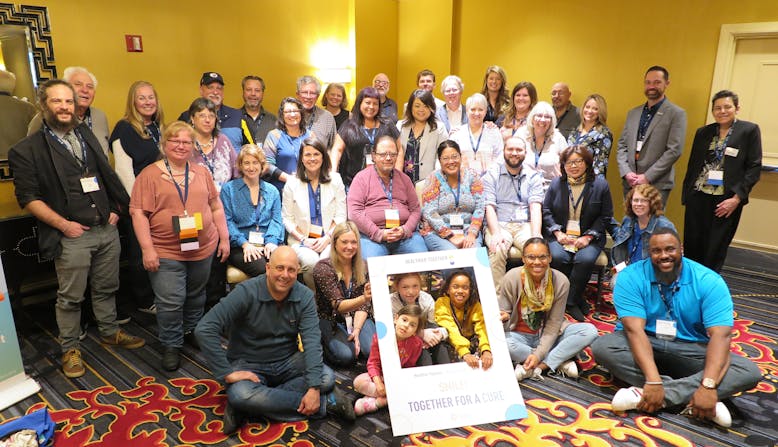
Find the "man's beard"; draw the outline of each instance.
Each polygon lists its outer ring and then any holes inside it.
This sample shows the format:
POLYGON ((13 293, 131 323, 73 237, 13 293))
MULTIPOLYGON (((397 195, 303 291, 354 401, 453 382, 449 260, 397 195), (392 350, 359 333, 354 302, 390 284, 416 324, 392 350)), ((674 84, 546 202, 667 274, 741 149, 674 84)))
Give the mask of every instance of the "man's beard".
POLYGON ((56 113, 55 113, 49 109, 45 109, 43 112, 44 120, 49 127, 58 132, 65 133, 73 129, 79 124, 74 112, 70 114, 70 121, 60 121, 56 113))
POLYGON ((664 272, 660 270, 656 267, 654 267, 655 273, 656 278, 659 283, 667 285, 671 284, 680 277, 681 264, 680 260, 679 262, 675 263, 673 269, 668 272, 664 272))
POLYGON ((505 156, 504 161, 506 166, 512 169, 517 169, 521 167, 524 160, 523 158, 518 161, 517 163, 512 163, 507 156, 506 158, 505 156))

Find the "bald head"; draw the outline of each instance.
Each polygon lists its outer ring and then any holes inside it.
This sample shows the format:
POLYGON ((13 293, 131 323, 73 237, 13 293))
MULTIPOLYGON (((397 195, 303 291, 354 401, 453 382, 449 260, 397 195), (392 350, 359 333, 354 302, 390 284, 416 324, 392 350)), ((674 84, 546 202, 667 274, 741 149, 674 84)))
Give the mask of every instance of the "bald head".
POLYGON ((564 110, 569 106, 570 102, 571 92, 568 85, 563 82, 556 82, 552 87, 551 95, 552 101, 553 106, 555 110, 564 110))
POLYGON ((296 281, 297 276, 300 267, 298 258, 293 249, 287 246, 280 246, 274 250, 270 257, 266 270, 267 284, 268 290, 272 298, 277 301, 282 301, 287 298, 296 281))
POLYGON ((4 70, 0 70, 0 92, 5 93, 12 94, 14 90, 16 82, 16 78, 14 74, 10 72, 4 70))
POLYGON ((373 79, 373 86, 378 92, 382 100, 385 100, 387 94, 390 88, 390 82, 388 76, 384 73, 377 73, 373 79))

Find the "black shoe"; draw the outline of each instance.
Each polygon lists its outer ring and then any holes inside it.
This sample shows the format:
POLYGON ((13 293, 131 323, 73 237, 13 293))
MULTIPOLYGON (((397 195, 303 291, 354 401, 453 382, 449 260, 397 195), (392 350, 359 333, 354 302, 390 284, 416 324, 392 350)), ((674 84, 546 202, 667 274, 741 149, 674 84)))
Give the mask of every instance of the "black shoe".
POLYGON ((328 414, 339 417, 348 422, 354 422, 356 418, 354 410, 354 400, 349 397, 336 387, 335 387, 330 395, 327 396, 327 401, 326 410, 328 414))
POLYGON ((115 320, 117 324, 122 325, 129 323, 131 321, 131 317, 123 312, 118 310, 117 311, 116 320, 115 320))
POLYGON ((180 364, 180 348, 172 347, 165 347, 161 363, 163 368, 167 371, 175 371, 179 368, 180 364))
POLYGON ((580 322, 584 322, 586 319, 584 314, 582 311, 577 305, 571 304, 572 305, 567 305, 566 309, 566 313, 572 317, 576 320, 580 322))
POLYGON ((582 302, 578 304, 578 306, 581 310, 581 311, 584 315, 588 315, 591 311, 591 307, 588 302, 589 301, 583 300, 582 302))
POLYGON ((200 350, 200 346, 198 341, 193 331, 188 331, 184 333, 184 342, 188 344, 194 348, 198 350, 200 350))
POLYGON ((233 433, 239 429, 243 422, 243 419, 239 413, 227 402, 225 406, 223 418, 223 427, 222 431, 224 435, 229 435, 233 433))

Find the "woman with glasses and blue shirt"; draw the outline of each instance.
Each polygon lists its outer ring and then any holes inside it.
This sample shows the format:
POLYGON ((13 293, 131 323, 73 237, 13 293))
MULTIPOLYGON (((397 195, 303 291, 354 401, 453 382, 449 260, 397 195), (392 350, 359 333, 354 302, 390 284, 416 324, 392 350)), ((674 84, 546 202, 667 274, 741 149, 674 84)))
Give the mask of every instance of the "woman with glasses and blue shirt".
POLYGON ((432 173, 428 178, 422 196, 422 225, 420 230, 429 251, 449 250, 478 247, 482 245, 481 229, 484 221, 485 203, 483 185, 479 176, 469 169, 462 169, 462 161, 459 147, 456 142, 448 140, 438 145, 437 154, 441 168, 432 173))
POLYGON ((593 171, 593 156, 589 150, 580 146, 574 146, 564 149, 559 157, 562 174, 551 182, 543 204, 543 224, 545 237, 548 241, 552 258, 551 267, 564 273, 570 280, 570 290, 567 300, 567 313, 579 321, 585 321, 585 315, 589 313, 590 308, 584 297, 584 292, 595 263, 606 242, 606 231, 613 217, 613 207, 609 186, 604 177, 595 175, 593 171))
POLYGON ((389 135, 395 142, 395 150, 399 151, 400 146, 399 137, 400 133, 394 124, 385 122, 380 115, 380 95, 374 87, 365 87, 358 94, 349 119, 340 128, 330 152, 331 164, 341 176, 346 187, 348 189, 357 173, 365 167, 373 164, 372 153, 379 138, 389 135))
POLYGON ((553 107, 549 103, 542 101, 536 104, 529 113, 526 126, 520 128, 516 135, 527 142, 526 156, 522 167, 528 171, 528 175, 536 172, 541 174, 543 181, 543 190, 547 191, 552 181, 562 175, 562 169, 560 163, 560 153, 568 146, 564 137, 556 128, 557 120, 553 107))
POLYGON ((278 192, 282 193, 287 177, 295 173, 298 162, 298 152, 303 141, 310 136, 311 132, 307 129, 303 114, 303 105, 297 98, 287 97, 280 102, 278 114, 277 128, 269 132, 262 147, 266 156, 268 168, 267 173, 271 184, 276 187, 278 192))

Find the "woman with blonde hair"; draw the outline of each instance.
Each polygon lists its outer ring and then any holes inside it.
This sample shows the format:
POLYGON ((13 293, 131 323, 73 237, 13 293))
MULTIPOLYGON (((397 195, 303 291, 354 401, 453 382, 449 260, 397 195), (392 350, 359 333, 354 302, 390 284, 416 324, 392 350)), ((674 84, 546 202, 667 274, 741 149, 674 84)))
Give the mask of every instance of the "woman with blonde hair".
POLYGON ((337 224, 332 233, 332 247, 329 259, 322 259, 316 265, 313 273, 324 355, 326 360, 338 366, 347 366, 353 364, 360 353, 366 358, 370 354, 371 341, 375 332, 375 324, 372 319, 372 296, 365 262, 362 258, 359 231, 355 223, 348 221, 337 224))
POLYGON ((481 94, 487 98, 487 109, 484 121, 489 122, 493 122, 498 126, 501 124, 505 111, 510 105, 510 99, 507 87, 507 76, 503 68, 497 65, 492 65, 487 68, 484 78, 481 94))
POLYGON ((581 123, 570 135, 567 141, 569 145, 576 145, 588 148, 591 152, 594 158, 593 164, 595 175, 606 175, 608 164, 609 155, 611 150, 613 139, 612 133, 606 124, 607 120, 607 105, 605 99, 600 95, 595 93, 588 96, 580 109, 581 123))
POLYGON ((544 192, 547 191, 553 179, 561 176, 560 154, 567 146, 566 140, 556 127, 557 120, 553 107, 548 102, 540 101, 533 107, 528 117, 526 126, 517 132, 518 136, 527 142, 526 156, 523 166, 529 173, 541 173, 544 192))
POLYGON ((348 101, 346 91, 343 85, 338 83, 331 83, 326 88, 322 96, 321 103, 324 108, 332 114, 335 120, 337 130, 349 118, 348 101))

